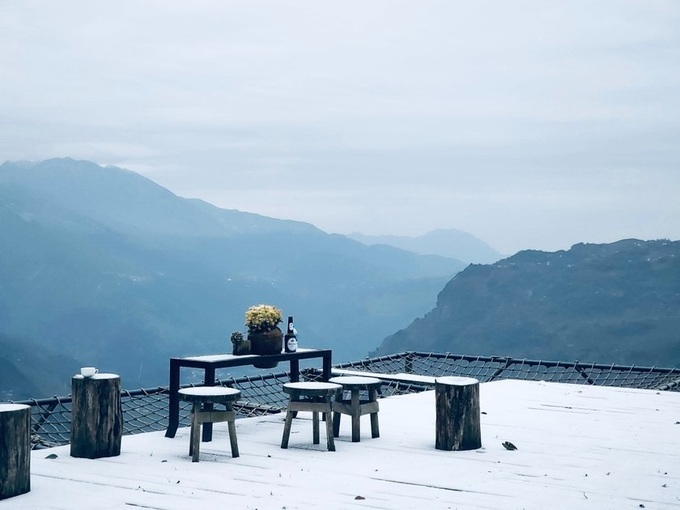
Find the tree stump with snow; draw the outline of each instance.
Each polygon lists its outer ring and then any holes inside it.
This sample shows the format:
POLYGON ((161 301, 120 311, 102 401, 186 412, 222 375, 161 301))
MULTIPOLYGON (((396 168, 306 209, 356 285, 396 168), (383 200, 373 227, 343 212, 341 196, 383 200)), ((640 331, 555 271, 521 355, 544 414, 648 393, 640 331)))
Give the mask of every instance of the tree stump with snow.
POLYGON ((476 449, 481 447, 481 431, 480 422, 481 418, 479 394, 479 381, 473 378, 455 377, 444 377, 435 379, 436 417, 436 438, 435 445, 436 449, 451 451, 468 450, 476 449))
POLYGON ((31 419, 30 406, 18 404, 0 404, 0 500, 30 492, 30 462, 31 440, 30 436, 31 426, 31 419))
POLYGON ((123 427, 122 410, 120 394, 120 377, 115 374, 97 374, 87 378, 80 375, 74 376, 72 380, 72 414, 70 455, 74 457, 91 459, 116 456, 120 455, 123 427))

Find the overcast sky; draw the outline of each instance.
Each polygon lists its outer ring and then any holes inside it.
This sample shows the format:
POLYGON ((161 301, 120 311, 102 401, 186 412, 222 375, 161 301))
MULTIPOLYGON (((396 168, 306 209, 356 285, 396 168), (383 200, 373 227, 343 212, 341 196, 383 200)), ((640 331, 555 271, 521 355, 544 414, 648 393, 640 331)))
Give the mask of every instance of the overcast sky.
POLYGON ((70 157, 125 167, 144 175, 181 196, 201 198, 219 206, 309 222, 328 232, 415 235, 437 228, 454 228, 472 233, 506 254, 527 248, 549 250, 566 249, 576 242, 611 242, 626 237, 680 239, 680 2, 676 0, 528 1, 284 1, 0 0, 0 161, 70 157))

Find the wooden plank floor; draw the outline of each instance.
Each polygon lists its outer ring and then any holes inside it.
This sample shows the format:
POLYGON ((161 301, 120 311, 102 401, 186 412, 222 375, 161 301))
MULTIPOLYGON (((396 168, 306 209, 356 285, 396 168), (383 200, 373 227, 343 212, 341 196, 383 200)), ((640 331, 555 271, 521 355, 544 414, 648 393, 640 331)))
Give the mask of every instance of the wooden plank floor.
POLYGON ((188 454, 188 429, 180 429, 174 439, 165 438, 162 432, 123 437, 122 454, 118 457, 93 460, 70 458, 68 446, 32 452, 32 492, 0 502, 0 510, 97 508, 202 509, 212 508, 253 509, 470 509, 680 509, 680 393, 517 381, 500 381, 481 385, 482 449, 464 452, 445 452, 434 449, 435 404, 433 391, 380 400, 380 438, 371 440, 369 417, 362 418, 362 442, 352 444, 349 418, 343 417, 336 452, 326 452, 323 426, 320 445, 311 445, 311 418, 303 414, 295 420, 288 450, 279 448, 283 426, 282 414, 236 421, 241 457, 231 459, 225 422, 215 426, 215 440, 201 445, 201 462, 193 464, 188 454), (518 448, 512 452, 501 446, 507 440, 518 448), (45 458, 56 453, 57 459, 45 458))

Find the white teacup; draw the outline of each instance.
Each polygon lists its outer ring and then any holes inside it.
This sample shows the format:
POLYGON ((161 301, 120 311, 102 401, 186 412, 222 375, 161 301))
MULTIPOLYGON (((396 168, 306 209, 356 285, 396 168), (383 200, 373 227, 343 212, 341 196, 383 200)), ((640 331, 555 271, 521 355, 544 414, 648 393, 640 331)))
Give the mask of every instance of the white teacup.
POLYGON ((98 369, 94 367, 82 367, 80 370, 80 374, 84 377, 91 377, 98 373, 98 369))

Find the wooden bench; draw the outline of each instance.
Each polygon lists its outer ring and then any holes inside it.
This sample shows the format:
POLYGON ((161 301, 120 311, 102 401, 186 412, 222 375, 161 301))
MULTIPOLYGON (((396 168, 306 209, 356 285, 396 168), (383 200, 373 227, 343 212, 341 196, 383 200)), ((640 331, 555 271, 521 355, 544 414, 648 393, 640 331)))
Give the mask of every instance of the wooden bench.
POLYGON ((185 388, 178 391, 179 399, 192 403, 190 443, 189 453, 192 457, 192 462, 199 462, 200 436, 201 425, 205 423, 215 423, 227 421, 230 440, 232 457, 239 457, 239 453, 236 433, 235 420, 236 416, 233 410, 233 403, 240 398, 240 390, 219 386, 205 386, 203 387, 185 388), (215 410, 211 407, 215 404, 223 404, 227 410, 215 410))
POLYGON ((312 412, 313 426, 313 444, 319 444, 319 413, 323 413, 326 423, 327 449, 331 451, 335 451, 332 423, 332 399, 342 387, 337 384, 321 382, 295 382, 283 384, 283 391, 289 395, 289 400, 282 439, 281 448, 288 448, 289 440, 293 419, 298 412, 312 412))
POLYGON ((352 442, 360 442, 360 419, 362 415, 370 414, 372 438, 379 438, 379 424, 378 420, 379 404, 377 400, 377 393, 382 384, 381 380, 373 377, 355 376, 332 377, 329 382, 340 384, 342 388, 335 400, 333 407, 333 430, 335 438, 339 436, 340 420, 342 413, 351 416, 352 434, 352 442), (368 392, 368 399, 361 401, 361 391, 368 392), (344 399, 343 391, 347 391, 351 394, 349 399, 344 399))

